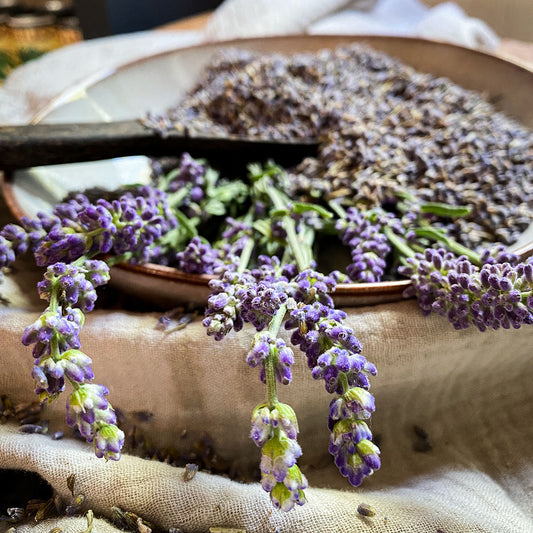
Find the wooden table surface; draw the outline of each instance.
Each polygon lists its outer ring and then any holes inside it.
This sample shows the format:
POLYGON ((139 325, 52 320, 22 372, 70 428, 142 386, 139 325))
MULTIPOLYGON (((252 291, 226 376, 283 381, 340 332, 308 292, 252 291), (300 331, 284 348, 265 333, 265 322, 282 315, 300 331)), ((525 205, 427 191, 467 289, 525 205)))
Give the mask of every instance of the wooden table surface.
MULTIPOLYGON (((533 71, 533 43, 515 40, 506 38, 502 38, 498 49, 493 53, 511 61, 517 62, 533 71)), ((211 14, 209 11, 201 14, 182 19, 178 21, 162 26, 161 29, 170 31, 175 30, 200 30, 204 28, 211 14)))

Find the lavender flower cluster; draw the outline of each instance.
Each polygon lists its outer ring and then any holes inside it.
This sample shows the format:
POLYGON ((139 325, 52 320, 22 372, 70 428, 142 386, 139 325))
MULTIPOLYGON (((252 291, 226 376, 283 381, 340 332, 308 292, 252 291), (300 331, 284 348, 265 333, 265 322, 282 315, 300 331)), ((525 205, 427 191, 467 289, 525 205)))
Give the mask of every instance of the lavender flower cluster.
POLYGON ((92 383, 94 376, 91 359, 80 350, 79 334, 84 321, 84 313, 93 309, 96 298, 95 288, 106 283, 109 279, 109 267, 101 260, 83 260, 72 264, 56 263, 48 267, 43 281, 39 283, 39 295, 49 302, 49 306, 34 323, 26 328, 21 342, 26 345, 33 345, 33 355, 35 359, 32 374, 36 384, 36 391, 42 401, 51 401, 65 390, 65 378, 70 382, 74 390, 71 394, 67 403, 67 424, 78 429, 88 442, 94 442, 96 456, 116 460, 120 459, 120 451, 124 442, 124 434, 116 425, 116 415, 106 397, 109 391, 106 387, 92 383))
POLYGON ((314 301, 313 305, 300 303, 297 309, 293 310, 285 324, 285 328, 294 330, 291 337, 291 344, 298 345, 305 354, 314 379, 323 379, 327 392, 338 395, 331 402, 328 422, 328 426, 331 433, 329 449, 341 474, 354 486, 360 485, 364 478, 380 468, 379 450, 372 440, 372 434, 364 420, 369 419, 374 409, 374 398, 368 390, 371 386, 368 377, 377 375, 376 367, 361 354, 362 348, 352 329, 343 324, 347 313, 314 301))
POLYGON ((168 205, 166 194, 154 188, 145 186, 124 194, 114 201, 101 199, 92 204, 84 194, 79 194, 67 201, 57 205, 51 215, 41 214, 35 219, 23 218, 20 226, 13 224, 6 225, 0 233, 0 267, 8 266, 20 255, 29 249, 33 250, 37 265, 48 267, 43 280, 37 285, 40 297, 49 302, 49 306, 34 323, 26 328, 22 338, 23 344, 33 346, 34 365, 32 372, 41 401, 52 401, 65 390, 65 382, 69 381, 74 389, 67 402, 67 423, 77 429, 88 442, 94 442, 96 456, 117 460, 124 441, 124 433, 116 426, 116 414, 107 400, 108 388, 92 382, 94 377, 91 358, 81 351, 79 335, 85 319, 84 313, 92 311, 97 297, 95 289, 109 281, 109 266, 103 261, 90 258, 96 255, 109 253, 134 262, 148 260, 157 249, 158 240, 178 224, 168 205))
POLYGON ((418 253, 407 259, 408 265, 401 268, 401 272, 412 279, 412 285, 405 296, 413 295, 417 297, 420 307, 425 315, 434 312, 446 317, 456 329, 464 329, 472 325, 482 331, 487 329, 512 328, 518 329, 523 325, 533 325, 533 257, 521 263, 518 257, 505 253, 494 257, 488 252, 483 255, 486 262, 480 267, 476 266, 465 256, 457 256, 451 252, 442 249, 427 249, 424 254, 418 253))
POLYGON ((327 392, 337 395, 330 406, 329 425, 331 436, 329 449, 341 473, 356 487, 367 476, 380 467, 379 450, 372 441, 372 435, 366 421, 374 410, 374 399, 368 390, 370 386, 369 376, 376 375, 376 368, 361 354, 362 348, 352 329, 345 325, 346 313, 335 309, 330 294, 336 287, 335 275, 326 276, 311 269, 300 271, 293 265, 285 265, 282 269, 279 260, 264 258, 259 268, 242 272, 225 272, 221 278, 210 282, 212 291, 205 314, 204 324, 209 335, 214 335, 216 340, 224 338, 232 329, 238 331, 246 321, 258 330, 246 360, 251 367, 260 367, 260 377, 269 390, 269 403, 259 405, 253 412, 251 437, 262 450, 261 467, 263 488, 268 492, 275 506, 285 511, 305 502, 303 491, 308 484, 295 463, 302 451, 296 441, 297 431, 296 417, 290 408, 279 403, 272 389, 276 381, 286 385, 292 381, 291 367, 294 362, 294 352, 278 334, 281 323, 292 332, 290 343, 304 352, 314 379, 324 379, 327 392))
POLYGON ((346 271, 349 277, 353 282, 370 283, 380 282, 387 266, 386 258, 392 250, 387 237, 384 233, 384 228, 388 226, 398 233, 403 233, 402 223, 392 213, 388 213, 379 208, 367 211, 361 211, 355 207, 350 207, 346 212, 345 218, 339 218, 336 224, 336 228, 343 244, 349 247, 352 259, 352 263, 348 265, 346 271))
POLYGON ((296 464, 297 459, 301 456, 302 450, 296 440, 299 429, 295 413, 289 405, 276 402, 271 406, 262 403, 256 407, 252 414, 252 421, 251 438, 257 446, 262 448, 262 452, 260 464, 261 476, 261 484, 264 490, 270 493, 270 497, 274 507, 286 512, 292 510, 295 505, 303 505, 306 501, 304 490, 308 487, 308 481, 296 464))
POLYGON ((99 199, 94 205, 84 194, 78 194, 73 198, 56 206, 51 216, 40 215, 39 219, 33 220, 23 217, 22 225, 33 248, 37 264, 41 266, 47 266, 61 261, 72 262, 84 255, 94 255, 99 253, 116 255, 129 254, 132 262, 144 262, 150 259, 152 245, 163 235, 178 224, 167 203, 165 193, 148 186, 141 186, 134 192, 126 193, 116 200, 110 201, 99 199))

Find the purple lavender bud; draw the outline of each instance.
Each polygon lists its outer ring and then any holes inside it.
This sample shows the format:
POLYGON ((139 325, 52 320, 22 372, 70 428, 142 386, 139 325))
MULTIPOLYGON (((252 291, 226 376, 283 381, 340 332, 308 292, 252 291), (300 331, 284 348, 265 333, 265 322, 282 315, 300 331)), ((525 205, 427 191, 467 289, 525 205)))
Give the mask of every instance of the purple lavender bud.
POLYGON ((262 404, 255 408, 252 414, 252 427, 250 436, 254 442, 258 447, 262 447, 272 436, 272 427, 270 414, 270 410, 266 405, 262 404))
POLYGON ((201 189, 204 184, 204 178, 206 171, 206 167, 197 160, 193 159, 188 153, 183 153, 179 164, 178 168, 169 175, 170 179, 168 186, 169 191, 174 192, 190 184, 201 189))
POLYGON ((96 457, 103 457, 117 461, 120 457, 120 450, 124 442, 124 433, 115 425, 116 417, 114 412, 107 400, 108 390, 105 386, 90 383, 86 383, 78 386, 70 396, 67 402, 67 424, 71 426, 77 426, 80 432, 88 442, 94 442, 96 457))
POLYGON ((360 485, 365 477, 370 475, 380 467, 379 454, 379 449, 370 441, 371 435, 370 431, 365 423, 350 416, 347 418, 342 418, 338 421, 330 424, 331 432, 329 447, 329 451, 334 457, 334 461, 340 472, 343 476, 348 478, 349 482, 354 486, 360 485))
MULTIPOLYGON (((533 315, 522 307, 522 295, 531 292, 532 284, 528 265, 524 263, 517 263, 514 259, 510 262, 499 263, 487 253, 481 255, 488 260, 480 269, 463 256, 458 258, 443 250, 432 250, 433 257, 438 254, 442 259, 441 277, 432 276, 433 271, 424 264, 423 257, 419 254, 407 260, 410 266, 402 269, 402 272, 412 278, 413 288, 421 308, 425 314, 433 311, 447 318, 456 329, 464 329, 472 325, 483 331, 489 328, 518 328, 531 322, 533 315)), ((500 250, 497 257, 507 257, 500 250)))
POLYGON ((314 302, 318 302, 328 307, 333 308, 333 301, 329 294, 335 290, 336 284, 334 277, 330 276, 326 276, 312 269, 306 269, 297 275, 293 280, 291 284, 293 288, 292 297, 298 302, 309 304, 314 302))
POLYGON ((124 444, 125 435, 116 425, 107 423, 99 426, 95 433, 94 441, 95 451, 95 455, 100 458, 102 457, 113 460, 119 460, 121 456, 120 452, 124 444))
POLYGON ((249 223, 234 219, 233 217, 227 217, 225 220, 226 226, 222 234, 223 239, 229 242, 233 242, 239 238, 244 235, 252 235, 252 227, 249 223))
POLYGON ((275 349, 275 339, 273 339, 269 333, 260 333, 255 336, 250 353, 249 351, 247 358, 247 364, 252 367, 255 367, 264 362, 265 358, 275 349))
POLYGON ((202 324, 207 328, 207 334, 215 336, 215 340, 221 340, 233 329, 238 332, 243 327, 243 318, 241 314, 242 304, 238 296, 247 291, 247 290, 254 282, 253 278, 248 274, 237 274, 233 272, 226 271, 220 280, 212 280, 208 283, 212 291, 211 295, 208 299, 208 304, 205 311, 205 317, 202 324), (227 298, 227 302, 221 310, 219 307, 222 301, 226 301, 227 298))
MULTIPOLYGON (((284 483, 278 483, 271 489, 271 501, 274 507, 284 512, 290 512, 294 507, 294 505, 302 505, 306 503, 306 499, 303 490, 296 491, 292 491, 287 488, 284 483)), ((301 485, 305 487, 308 485, 306 481, 301 485)))
POLYGON ((33 367, 32 376, 34 378, 36 385, 35 392, 40 395, 41 399, 49 398, 53 398, 60 394, 64 390, 65 386, 64 377, 61 368, 56 365, 50 357, 35 361, 37 364, 33 367))
POLYGON ((67 375, 70 379, 79 383, 83 383, 91 380, 95 377, 91 366, 92 362, 91 358, 79 350, 71 349, 62 354, 58 362, 64 369, 65 375, 67 375))
POLYGON ((54 311, 47 309, 34 323, 26 328, 22 338, 22 343, 27 346, 35 343, 33 354, 35 358, 50 354, 50 343, 53 337, 57 340, 59 348, 61 352, 71 348, 79 348, 81 344, 78 337, 81 327, 83 319, 83 315, 79 310, 71 309, 67 315, 64 317, 60 308, 54 311))
POLYGON ((10 265, 14 262, 16 257, 10 242, 2 236, 0 234, 0 267, 6 267, 10 265))
POLYGON ((219 250, 213 249, 208 243, 204 243, 199 237, 194 237, 183 251, 176 254, 176 258, 180 269, 188 273, 200 273, 213 274, 216 268, 221 265, 220 253, 219 250))
POLYGON ((14 262, 16 258, 26 252, 30 243, 28 233, 21 227, 14 224, 7 224, 0 232, 0 268, 8 266, 14 262))
POLYGON ((371 412, 375 411, 375 404, 373 395, 365 389, 358 387, 350 389, 344 393, 343 397, 345 400, 347 405, 352 412, 360 418, 369 418, 371 412))

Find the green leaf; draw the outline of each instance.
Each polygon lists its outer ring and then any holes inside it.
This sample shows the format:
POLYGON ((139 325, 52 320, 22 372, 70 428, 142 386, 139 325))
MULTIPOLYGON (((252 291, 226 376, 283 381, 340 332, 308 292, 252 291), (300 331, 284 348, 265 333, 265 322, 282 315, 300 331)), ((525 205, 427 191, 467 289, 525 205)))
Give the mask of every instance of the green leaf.
POLYGON ((421 204, 420 209, 422 213, 428 213, 444 217, 461 217, 470 214, 471 208, 467 206, 454 206, 449 204, 434 202, 428 202, 421 204))
POLYGON ((216 198, 212 198, 207 201, 203 207, 205 211, 211 215, 217 216, 221 216, 225 214, 226 210, 224 204, 216 198))
POLYGON ((247 194, 249 188, 241 181, 234 181, 236 182, 231 182, 220 184, 212 191, 210 191, 210 197, 215 198, 220 201, 225 203, 234 202, 242 202, 247 194))
POLYGON ((291 209, 295 214, 299 214, 310 211, 314 211, 324 218, 328 219, 333 217, 333 214, 323 207, 315 204, 304 203, 300 202, 294 202, 291 209))
POLYGON ((190 237, 194 237, 198 235, 198 232, 196 227, 190 219, 181 211, 176 209, 174 213, 179 222, 182 227, 186 230, 190 237))
POLYGON ((270 223, 265 220, 257 220, 252 225, 255 230, 266 237, 270 237, 271 236, 271 232, 270 223))
POLYGON ((210 167, 208 167, 204 176, 204 179, 206 183, 208 189, 212 187, 215 187, 219 177, 219 173, 215 170, 210 167))
POLYGON ((274 209, 270 211, 270 215, 272 218, 279 217, 288 216, 290 213, 290 211, 286 209, 274 209))
POLYGON ((424 237, 429 239, 446 243, 449 239, 445 231, 439 228, 429 227, 420 227, 413 230, 418 237, 424 237))

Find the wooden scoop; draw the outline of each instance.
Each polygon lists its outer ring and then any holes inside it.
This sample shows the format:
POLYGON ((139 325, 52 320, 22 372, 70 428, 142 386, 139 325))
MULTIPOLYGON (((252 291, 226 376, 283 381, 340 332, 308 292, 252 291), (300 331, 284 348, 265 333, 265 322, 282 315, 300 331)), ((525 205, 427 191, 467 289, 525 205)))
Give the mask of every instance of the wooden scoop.
POLYGON ((11 170, 36 166, 99 160, 132 155, 165 156, 177 156, 184 152, 188 152, 194 157, 200 157, 209 160, 240 160, 245 162, 272 160, 282 165, 289 166, 296 164, 306 157, 316 155, 318 143, 317 139, 271 140, 255 139, 229 135, 224 137, 193 135, 170 129, 167 136, 163 137, 137 120, 132 121, 65 124, 45 124, 0 127, 0 169, 11 170))

